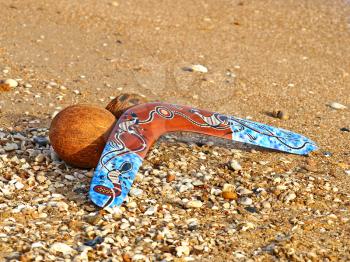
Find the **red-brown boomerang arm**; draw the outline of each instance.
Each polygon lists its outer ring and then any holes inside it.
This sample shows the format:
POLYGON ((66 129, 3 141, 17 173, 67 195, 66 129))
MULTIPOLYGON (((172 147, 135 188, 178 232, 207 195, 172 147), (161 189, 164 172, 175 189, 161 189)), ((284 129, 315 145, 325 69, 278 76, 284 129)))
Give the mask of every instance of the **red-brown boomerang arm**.
POLYGON ((196 109, 189 107, 163 103, 148 103, 135 106, 124 113, 119 119, 111 133, 93 177, 90 190, 90 197, 94 203, 102 207, 120 205, 129 192, 136 174, 142 163, 143 159, 154 142, 162 135, 169 132, 180 131, 194 132, 252 144, 269 148, 297 154, 306 154, 317 148, 314 142, 303 136, 289 131, 269 126, 251 121, 208 111, 196 109))

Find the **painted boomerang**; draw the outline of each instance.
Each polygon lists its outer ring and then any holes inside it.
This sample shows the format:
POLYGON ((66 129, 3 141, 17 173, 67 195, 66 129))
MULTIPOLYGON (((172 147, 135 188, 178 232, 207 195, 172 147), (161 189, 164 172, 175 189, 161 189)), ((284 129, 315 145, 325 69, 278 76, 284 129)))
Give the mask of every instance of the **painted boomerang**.
POLYGON ((143 159, 152 145, 159 137, 165 133, 175 131, 186 131, 199 133, 223 138, 235 141, 246 143, 295 154, 305 155, 312 151, 317 149, 316 144, 304 136, 282 129, 255 122, 234 117, 188 107, 156 102, 143 104, 135 106, 126 111, 119 119, 112 131, 109 137, 92 179, 89 195, 92 201, 97 205, 101 207, 111 207, 121 205, 123 201, 129 192, 138 170, 142 163, 143 159))

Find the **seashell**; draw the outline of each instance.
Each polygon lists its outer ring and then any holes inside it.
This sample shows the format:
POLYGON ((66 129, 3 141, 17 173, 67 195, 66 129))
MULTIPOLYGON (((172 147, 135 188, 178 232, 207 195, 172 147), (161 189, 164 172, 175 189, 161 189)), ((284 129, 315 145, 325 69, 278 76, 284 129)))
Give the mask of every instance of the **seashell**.
POLYGON ((128 109, 133 106, 144 103, 147 103, 148 101, 147 99, 139 95, 130 93, 131 94, 126 93, 118 96, 109 103, 106 107, 106 109, 112 113, 117 119, 128 109))

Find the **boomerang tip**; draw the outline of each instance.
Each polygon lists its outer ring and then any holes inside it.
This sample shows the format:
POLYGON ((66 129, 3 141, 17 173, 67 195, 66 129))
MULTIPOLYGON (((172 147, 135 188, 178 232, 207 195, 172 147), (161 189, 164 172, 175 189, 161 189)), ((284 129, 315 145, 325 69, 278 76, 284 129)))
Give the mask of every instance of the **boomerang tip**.
POLYGON ((271 146, 269 145, 265 147, 269 148, 283 152, 288 153, 300 155, 307 155, 314 151, 318 150, 318 148, 317 144, 313 141, 305 137, 304 136, 302 140, 290 140, 289 143, 295 145, 295 147, 287 147, 283 144, 274 144, 271 146), (301 144, 303 144, 302 148, 297 146, 301 144))
POLYGON ((307 155, 314 151, 318 150, 319 149, 317 145, 314 141, 303 135, 295 133, 294 133, 288 130, 289 134, 293 134, 292 140, 291 138, 289 142, 290 146, 287 151, 285 145, 281 151, 287 152, 300 155, 307 155), (302 145, 304 146, 299 146, 302 145))
POLYGON ((314 141, 310 140, 309 139, 309 144, 304 148, 306 149, 299 154, 303 155, 307 155, 314 151, 318 150, 319 149, 317 145, 314 141))
POLYGON ((123 192, 121 195, 113 197, 113 187, 108 187, 104 185, 101 185, 101 183, 97 184, 93 182, 92 181, 89 193, 90 200, 96 205, 102 208, 112 208, 116 206, 120 206, 124 201, 126 197, 127 193, 123 192))
POLYGON ((235 141, 251 144, 283 152, 294 154, 302 155, 306 155, 313 151, 318 149, 316 143, 311 140, 303 135, 284 129, 248 120, 232 117, 231 118, 232 140, 235 141))
POLYGON ((129 153, 124 155, 112 158, 112 160, 102 166, 101 160, 95 171, 90 185, 89 196, 92 202, 96 205, 103 208, 119 206, 123 203, 130 190, 138 170, 142 163, 142 158, 137 155, 132 153, 129 153))
POLYGON ((109 183, 109 181, 104 179, 104 172, 100 170, 96 170, 92 179, 89 192, 89 196, 92 202, 96 205, 103 208, 108 207, 112 207, 115 205, 117 198, 112 196, 114 196, 115 195, 114 188, 113 184, 109 183))

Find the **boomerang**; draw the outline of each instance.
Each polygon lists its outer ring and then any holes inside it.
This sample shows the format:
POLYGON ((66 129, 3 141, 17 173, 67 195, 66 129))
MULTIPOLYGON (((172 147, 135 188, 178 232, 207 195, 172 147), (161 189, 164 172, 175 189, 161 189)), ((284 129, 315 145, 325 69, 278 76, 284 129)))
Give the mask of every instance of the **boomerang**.
POLYGON ((152 144, 162 135, 168 132, 183 131, 199 133, 272 149, 295 154, 305 155, 318 148, 316 144, 308 138, 290 131, 235 117, 184 106, 156 102, 137 105, 126 111, 119 119, 112 130, 94 173, 91 183, 89 194, 92 202, 103 208, 121 205, 128 194, 141 164, 152 144))

